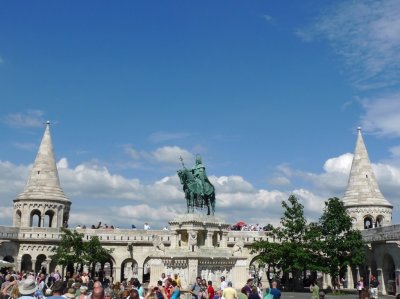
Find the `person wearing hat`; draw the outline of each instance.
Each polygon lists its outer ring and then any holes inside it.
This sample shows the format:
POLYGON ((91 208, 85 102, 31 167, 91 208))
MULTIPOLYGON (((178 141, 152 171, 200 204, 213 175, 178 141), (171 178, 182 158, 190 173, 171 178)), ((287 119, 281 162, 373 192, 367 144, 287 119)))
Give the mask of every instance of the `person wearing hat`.
POLYGON ((46 297, 46 299, 66 299, 64 298, 66 297, 62 296, 64 288, 63 283, 60 279, 53 284, 51 288, 52 294, 51 296, 46 297))
POLYGON ((76 290, 73 288, 69 288, 66 294, 64 294, 65 297, 71 299, 77 298, 76 297, 76 290))
POLYGON ((37 289, 38 289, 38 285, 34 279, 30 278, 26 278, 26 279, 21 281, 18 285, 19 292, 22 296, 18 298, 25 299, 35 299, 34 295, 37 289))

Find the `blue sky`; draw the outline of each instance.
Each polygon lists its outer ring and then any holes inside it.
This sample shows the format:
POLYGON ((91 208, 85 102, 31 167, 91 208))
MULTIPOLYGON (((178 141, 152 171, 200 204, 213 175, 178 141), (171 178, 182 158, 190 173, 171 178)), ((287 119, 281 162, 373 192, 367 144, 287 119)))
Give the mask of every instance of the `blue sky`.
POLYGON ((281 213, 281 202, 294 192, 303 201, 307 217, 314 221, 321 214, 324 200, 344 193, 356 138, 356 128, 360 125, 383 194, 395 206, 394 221, 399 221, 400 175, 400 125, 400 50, 400 3, 390 1, 123 1, 112 3, 105 1, 68 1, 4 2, 0 10, 0 126, 1 145, 0 150, 0 224, 11 224, 12 200, 22 191, 44 131, 44 122, 49 119, 63 189, 72 202, 71 224, 92 224, 99 220, 122 227, 149 222, 155 227, 162 227, 175 215, 184 211, 185 204, 176 171, 180 166, 179 155, 183 156, 187 165, 191 166, 197 153, 201 155, 217 191, 217 215, 230 222, 241 221, 278 224, 281 213))

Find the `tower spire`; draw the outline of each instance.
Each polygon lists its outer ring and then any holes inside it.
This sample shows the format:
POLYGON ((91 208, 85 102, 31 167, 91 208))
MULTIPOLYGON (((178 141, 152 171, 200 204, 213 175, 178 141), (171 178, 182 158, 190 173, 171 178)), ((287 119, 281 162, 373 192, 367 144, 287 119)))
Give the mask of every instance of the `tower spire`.
POLYGON ((57 200, 68 201, 60 185, 58 173, 50 132, 50 122, 46 121, 46 128, 33 166, 26 186, 24 190, 17 198, 17 200, 23 199, 27 200, 31 199, 36 200, 57 200))
POLYGON ((344 204, 349 214, 353 216, 353 221, 359 223, 357 228, 365 228, 366 224, 361 224, 365 219, 369 219, 371 225, 386 225, 390 224, 393 206, 386 200, 380 190, 371 165, 366 147, 363 140, 361 129, 359 126, 357 140, 347 186, 343 199, 344 204), (366 214, 362 215, 357 215, 361 211, 366 214), (357 210, 356 215, 352 212, 357 210))

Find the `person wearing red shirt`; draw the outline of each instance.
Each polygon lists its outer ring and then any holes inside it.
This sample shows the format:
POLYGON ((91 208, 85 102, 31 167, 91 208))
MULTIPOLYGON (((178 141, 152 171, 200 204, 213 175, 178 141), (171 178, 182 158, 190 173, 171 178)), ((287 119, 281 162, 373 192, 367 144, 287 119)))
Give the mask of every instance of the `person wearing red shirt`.
POLYGON ((170 299, 173 292, 174 287, 172 285, 172 280, 171 278, 168 278, 165 280, 165 284, 164 289, 166 294, 168 298, 169 299, 170 299))
POLYGON ((208 281, 208 286, 207 290, 208 294, 208 299, 214 299, 214 293, 215 293, 214 289, 212 285, 212 281, 208 281))

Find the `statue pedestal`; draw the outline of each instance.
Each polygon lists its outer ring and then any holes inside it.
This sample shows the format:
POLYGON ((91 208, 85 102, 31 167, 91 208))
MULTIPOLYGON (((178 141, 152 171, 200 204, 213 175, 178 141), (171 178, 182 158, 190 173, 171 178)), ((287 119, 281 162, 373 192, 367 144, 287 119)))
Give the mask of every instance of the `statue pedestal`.
POLYGON ((183 248, 187 248, 189 252, 195 252, 199 250, 199 248, 212 248, 219 247, 221 243, 225 244, 222 239, 226 237, 226 232, 229 226, 224 220, 214 216, 191 213, 192 214, 184 214, 178 216, 169 222, 170 230, 175 232, 178 239, 178 247, 183 248))
POLYGON ((189 288, 196 281, 196 277, 200 276, 207 280, 211 280, 215 288, 219 288, 220 284, 220 277, 224 276, 227 281, 232 281, 235 287, 239 288, 246 280, 248 276, 248 270, 247 255, 240 255, 233 252, 232 247, 228 247, 228 231, 229 225, 222 219, 215 216, 191 213, 180 215, 169 221, 171 236, 171 246, 165 248, 165 252, 159 255, 154 255, 149 262, 152 283, 156 283, 156 280, 162 272, 169 274, 176 274, 180 277, 184 289, 189 288))

